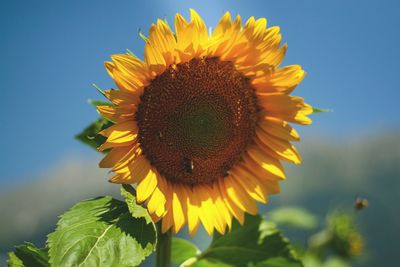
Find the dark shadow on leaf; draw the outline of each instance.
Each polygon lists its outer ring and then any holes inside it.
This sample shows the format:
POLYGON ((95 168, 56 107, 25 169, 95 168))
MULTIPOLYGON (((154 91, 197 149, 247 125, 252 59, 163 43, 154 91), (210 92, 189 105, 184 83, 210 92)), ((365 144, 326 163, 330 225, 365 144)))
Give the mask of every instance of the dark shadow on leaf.
POLYGON ((156 241, 156 234, 153 225, 147 223, 145 218, 133 218, 129 211, 128 207, 125 202, 120 201, 115 199, 111 199, 106 206, 109 211, 102 213, 98 216, 99 220, 107 223, 108 224, 112 224, 116 227, 120 229, 122 233, 136 239, 143 249, 150 245, 154 244, 156 241))

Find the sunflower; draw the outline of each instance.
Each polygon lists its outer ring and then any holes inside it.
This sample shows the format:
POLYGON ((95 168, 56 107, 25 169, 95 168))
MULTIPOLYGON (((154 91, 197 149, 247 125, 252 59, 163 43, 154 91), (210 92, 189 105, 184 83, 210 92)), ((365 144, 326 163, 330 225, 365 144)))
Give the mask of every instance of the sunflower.
POLYGON ((231 227, 233 218, 243 223, 245 213, 257 214, 257 202, 268 203, 268 195, 279 193, 279 181, 286 179, 281 160, 297 164, 301 162, 299 154, 290 142, 299 140, 299 134, 287 123, 310 124, 311 120, 307 117, 313 110, 302 98, 289 95, 306 74, 298 64, 279 68, 287 49, 287 45, 280 46, 281 38, 279 27, 267 27, 266 19, 250 17, 243 27, 239 14, 232 22, 230 13, 225 13, 214 30, 209 33, 204 22, 194 10, 190 10, 190 22, 178 13, 174 19, 175 33, 163 19, 151 25, 148 36, 145 40, 144 61, 130 53, 111 56, 112 61, 104 64, 119 89, 103 92, 113 105, 102 105, 97 107, 100 114, 116 124, 99 133, 108 139, 99 147, 99 151, 110 150, 99 165, 104 168, 111 168, 113 175, 110 182, 122 184, 136 184, 137 202, 144 203, 155 221, 161 221, 162 233, 172 229, 176 233, 187 223, 190 234, 194 234, 201 223, 209 234, 215 230, 222 234, 231 227))

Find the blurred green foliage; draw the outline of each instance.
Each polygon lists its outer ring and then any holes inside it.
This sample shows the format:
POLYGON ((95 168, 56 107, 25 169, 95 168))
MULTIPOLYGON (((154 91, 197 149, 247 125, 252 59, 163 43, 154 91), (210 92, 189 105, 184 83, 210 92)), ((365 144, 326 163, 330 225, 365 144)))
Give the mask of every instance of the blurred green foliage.
POLYGON ((303 262, 305 267, 349 267, 364 253, 364 238, 360 232, 356 221, 357 209, 353 211, 348 211, 336 209, 328 213, 325 220, 318 230, 318 221, 317 217, 304 209, 299 207, 284 207, 273 210, 268 213, 268 218, 279 225, 297 229, 314 230, 308 234, 306 245, 298 244, 295 246, 299 255, 303 262))
POLYGON ((300 207, 292 207, 286 206, 288 207, 283 207, 273 210, 268 213, 268 219, 278 224, 294 228, 305 229, 313 229, 317 226, 318 222, 318 218, 314 215, 309 212, 305 209, 300 207))

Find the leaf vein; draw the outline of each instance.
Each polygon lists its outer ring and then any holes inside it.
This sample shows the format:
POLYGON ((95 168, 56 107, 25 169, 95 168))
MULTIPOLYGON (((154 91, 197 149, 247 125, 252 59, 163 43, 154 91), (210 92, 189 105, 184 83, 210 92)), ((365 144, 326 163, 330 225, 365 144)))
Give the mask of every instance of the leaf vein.
POLYGON ((102 235, 99 236, 94 244, 90 250, 85 258, 78 266, 78 267, 82 266, 82 265, 88 258, 92 252, 93 250, 101 239, 103 238, 108 231, 113 225, 111 225, 107 227, 102 234, 102 235))

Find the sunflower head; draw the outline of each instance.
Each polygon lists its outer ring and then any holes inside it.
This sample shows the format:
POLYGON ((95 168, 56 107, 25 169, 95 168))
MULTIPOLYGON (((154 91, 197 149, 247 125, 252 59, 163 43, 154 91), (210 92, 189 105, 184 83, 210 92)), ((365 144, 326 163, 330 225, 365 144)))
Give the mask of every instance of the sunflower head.
POLYGON ((357 257, 363 254, 365 244, 364 243, 364 239, 358 228, 358 226, 355 220, 356 218, 351 214, 339 210, 332 213, 328 218, 328 223, 329 229, 332 234, 332 244, 334 249, 340 254, 345 257, 351 258, 352 257, 357 257))
POLYGON ((130 54, 112 55, 112 61, 105 63, 106 69, 115 82, 118 89, 104 91, 112 105, 98 106, 99 113, 116 124, 100 132, 108 139, 99 150, 112 149, 100 163, 100 167, 111 168, 114 175, 109 181, 116 183, 136 184, 137 200, 144 203, 155 221, 162 220, 162 232, 172 228, 177 233, 186 223, 192 235, 201 223, 210 235, 214 229, 223 234, 231 225, 233 217, 243 224, 244 213, 257 214, 256 200, 266 204, 269 195, 279 192, 278 182, 286 177, 280 160, 301 163, 300 156, 290 141, 299 141, 299 134, 287 123, 310 124, 311 120, 307 116, 314 110, 302 98, 289 95, 303 78, 305 73, 299 65, 279 67, 284 57, 287 46, 280 44, 281 38, 278 26, 267 28, 266 20, 249 18, 243 26, 240 15, 233 20, 227 12, 210 35, 203 21, 194 10, 190 10, 190 22, 177 13, 174 23, 174 32, 163 19, 152 25, 145 43, 144 61, 130 54))

